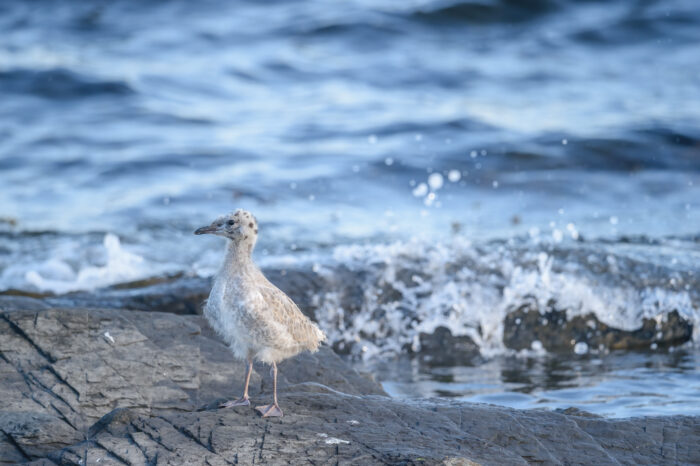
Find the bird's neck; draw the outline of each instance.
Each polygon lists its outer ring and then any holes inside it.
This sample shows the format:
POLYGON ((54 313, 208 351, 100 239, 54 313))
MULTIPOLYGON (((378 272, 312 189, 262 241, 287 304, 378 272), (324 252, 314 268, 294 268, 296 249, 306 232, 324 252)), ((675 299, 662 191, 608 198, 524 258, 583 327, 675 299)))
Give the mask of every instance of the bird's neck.
POLYGON ((252 252, 252 248, 250 244, 246 244, 229 240, 227 245, 226 256, 224 262, 224 268, 234 271, 243 271, 251 267, 255 267, 251 256, 252 252))

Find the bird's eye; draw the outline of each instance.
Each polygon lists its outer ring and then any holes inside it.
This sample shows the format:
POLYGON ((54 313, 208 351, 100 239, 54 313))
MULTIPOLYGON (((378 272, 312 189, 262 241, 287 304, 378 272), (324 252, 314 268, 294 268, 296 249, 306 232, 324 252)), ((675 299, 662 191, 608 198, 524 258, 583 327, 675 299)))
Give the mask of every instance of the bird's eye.
POLYGON ((230 220, 227 222, 229 226, 233 225, 235 222, 232 220, 230 220))

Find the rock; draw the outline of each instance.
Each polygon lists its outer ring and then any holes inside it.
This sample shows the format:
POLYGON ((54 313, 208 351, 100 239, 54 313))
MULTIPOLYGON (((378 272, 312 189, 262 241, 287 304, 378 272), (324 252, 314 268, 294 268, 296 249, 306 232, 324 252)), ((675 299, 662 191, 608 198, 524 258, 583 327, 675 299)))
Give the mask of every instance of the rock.
POLYGON ((696 464, 700 459, 700 452, 695 446, 700 439, 697 418, 678 416, 671 418, 643 418, 631 420, 610 420, 572 416, 544 411, 520 411, 492 406, 428 401, 413 404, 395 401, 379 396, 358 397, 332 392, 310 394, 291 386, 281 400, 288 412, 285 417, 271 420, 262 419, 251 409, 221 409, 190 412, 173 412, 158 415, 121 410, 110 413, 100 421, 87 440, 48 454, 48 458, 59 464, 76 464, 81 460, 111 464, 255 464, 495 464, 696 464))
POLYGON ((477 362, 481 361, 479 348, 469 336, 453 336, 450 330, 445 327, 437 327, 433 333, 420 333, 420 357, 421 361, 434 366, 472 365, 477 362))
MULTIPOLYGON (((286 417, 263 420, 251 407, 217 409, 220 402, 240 394, 245 367, 234 359, 199 316, 106 309, 59 309, 34 306, 26 310, 15 308, 0 311, 0 463, 32 461, 36 464, 247 464, 258 463, 283 464, 341 463, 346 464, 524 464, 533 462, 607 464, 691 464, 700 462, 700 418, 682 416, 611 420, 574 410, 565 412, 521 411, 500 407, 436 400, 404 402, 387 398, 377 383, 353 370, 327 347, 315 354, 299 356, 280 365, 280 401, 286 417)), ((256 366, 251 382, 252 404, 269 402, 271 394, 267 368, 256 366)))
MULTIPOLYGON (((191 411, 208 402, 240 395, 245 366, 234 360, 226 347, 216 339, 201 317, 133 311, 87 309, 53 309, 34 306, 30 310, 2 309, 0 317, 0 462, 39 457, 49 451, 81 441, 95 422, 116 408, 125 407, 136 413, 155 413, 172 410, 191 411)), ((313 355, 307 354, 280 364, 280 388, 312 380, 330 389, 353 395, 385 393, 375 381, 352 370, 327 347, 313 355)), ((258 374, 268 375, 268 370, 260 366, 252 376, 251 393, 254 397, 271 384, 258 374)))
POLYGON ((632 331, 621 330, 607 325, 599 321, 595 315, 590 314, 568 318, 566 311, 557 309, 552 302, 542 314, 534 304, 528 303, 508 313, 504 321, 503 342, 509 349, 520 350, 530 348, 533 341, 540 341, 544 349, 553 352, 573 352, 577 343, 585 343, 587 348, 598 350, 606 349, 613 350, 649 349, 653 343, 660 348, 679 345, 692 339, 692 324, 683 318, 674 310, 666 314, 660 320, 644 319, 641 327, 632 331))
POLYGON ((211 286, 211 280, 205 278, 176 276, 171 278, 147 280, 118 285, 102 289, 95 292, 75 292, 47 299, 46 301, 54 306, 68 308, 102 308, 139 310, 155 312, 165 312, 177 314, 201 314, 203 305, 208 296, 211 286))
POLYGON ((5 311, 18 310, 42 310, 50 308, 50 305, 44 300, 25 296, 9 295, 0 295, 0 309, 5 311))

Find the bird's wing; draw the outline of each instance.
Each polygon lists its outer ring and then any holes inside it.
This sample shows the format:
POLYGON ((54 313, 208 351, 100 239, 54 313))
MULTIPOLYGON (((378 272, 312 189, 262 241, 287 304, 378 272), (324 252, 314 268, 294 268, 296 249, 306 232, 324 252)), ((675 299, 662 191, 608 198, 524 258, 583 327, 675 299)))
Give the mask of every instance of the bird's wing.
POLYGON ((325 340, 325 336, 321 330, 306 316, 301 311, 291 298, 270 282, 266 280, 265 284, 259 288, 268 312, 272 313, 276 321, 281 324, 287 329, 294 340, 298 342, 303 346, 307 346, 311 349, 315 349, 320 341, 325 340))

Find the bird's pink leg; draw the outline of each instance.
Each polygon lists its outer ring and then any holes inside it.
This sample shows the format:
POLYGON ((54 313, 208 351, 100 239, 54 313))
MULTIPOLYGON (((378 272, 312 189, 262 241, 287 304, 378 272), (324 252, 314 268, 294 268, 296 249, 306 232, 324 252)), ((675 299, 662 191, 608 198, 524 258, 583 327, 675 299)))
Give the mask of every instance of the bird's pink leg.
POLYGON ((250 405, 248 393, 249 383, 253 366, 252 359, 248 358, 248 365, 245 380, 244 392, 242 397, 236 400, 228 401, 219 405, 220 408, 227 408, 239 406, 245 406, 250 405))
POLYGON ((262 414, 262 417, 282 417, 283 413, 281 409, 278 404, 277 395, 277 368, 276 363, 273 362, 272 366, 273 384, 273 404, 263 406, 259 406, 254 408, 262 414))

